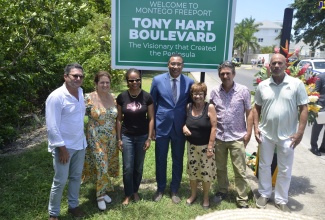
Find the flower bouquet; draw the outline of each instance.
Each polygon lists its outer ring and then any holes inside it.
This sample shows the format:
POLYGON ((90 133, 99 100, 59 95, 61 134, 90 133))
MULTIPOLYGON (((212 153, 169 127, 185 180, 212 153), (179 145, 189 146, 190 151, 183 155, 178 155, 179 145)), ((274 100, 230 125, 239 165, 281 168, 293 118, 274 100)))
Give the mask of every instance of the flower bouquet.
MULTIPOLYGON (((298 58, 300 50, 296 49, 293 53, 288 53, 288 43, 286 43, 286 47, 282 48, 285 54, 287 64, 287 68, 285 71, 287 74, 293 77, 299 78, 305 85, 309 100, 308 107, 308 125, 312 124, 317 116, 319 111, 322 107, 316 104, 319 98, 319 93, 315 91, 316 81, 319 79, 310 71, 306 72, 308 68, 309 64, 307 64, 300 69, 299 67, 292 65, 298 61, 289 62, 289 58, 295 54, 298 58)), ((269 63, 265 63, 263 67, 255 75, 256 79, 254 81, 254 86, 256 86, 261 82, 269 78, 270 76, 270 68, 269 63)), ((275 54, 280 52, 279 48, 275 48, 274 50, 275 54)))

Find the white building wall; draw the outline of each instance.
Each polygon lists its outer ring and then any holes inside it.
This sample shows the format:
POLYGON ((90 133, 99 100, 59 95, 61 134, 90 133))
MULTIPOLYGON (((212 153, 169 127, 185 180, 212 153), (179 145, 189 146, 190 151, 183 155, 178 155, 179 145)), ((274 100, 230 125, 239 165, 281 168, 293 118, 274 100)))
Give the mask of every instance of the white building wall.
POLYGON ((280 30, 277 31, 279 32, 275 32, 275 29, 262 29, 260 30, 253 35, 258 39, 258 42, 261 47, 272 46, 274 45, 279 46, 280 44, 280 39, 275 40, 277 39, 274 38, 278 37, 279 33, 280 30), (263 39, 263 42, 260 42, 259 39, 263 39))

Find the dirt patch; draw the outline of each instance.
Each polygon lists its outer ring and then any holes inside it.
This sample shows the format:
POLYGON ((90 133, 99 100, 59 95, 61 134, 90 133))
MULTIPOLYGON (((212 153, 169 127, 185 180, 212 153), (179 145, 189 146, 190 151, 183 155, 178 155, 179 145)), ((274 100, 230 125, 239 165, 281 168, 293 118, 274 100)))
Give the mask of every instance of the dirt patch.
POLYGON ((17 154, 21 153, 38 145, 45 141, 47 141, 47 134, 46 127, 47 126, 43 125, 38 128, 34 129, 32 129, 28 132, 25 133, 20 136, 17 140, 10 144, 0 151, 0 157, 10 155, 17 154))

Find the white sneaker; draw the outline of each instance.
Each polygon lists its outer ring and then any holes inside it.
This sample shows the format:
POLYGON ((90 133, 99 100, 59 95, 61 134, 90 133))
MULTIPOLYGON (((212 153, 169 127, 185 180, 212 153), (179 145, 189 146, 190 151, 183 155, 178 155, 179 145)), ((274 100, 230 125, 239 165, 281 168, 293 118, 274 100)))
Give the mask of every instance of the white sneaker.
POLYGON ((108 204, 109 204, 113 201, 112 200, 108 195, 104 195, 103 197, 105 202, 108 204))
POLYGON ((106 210, 106 204, 104 200, 104 197, 99 197, 97 198, 98 208, 103 211, 106 210))

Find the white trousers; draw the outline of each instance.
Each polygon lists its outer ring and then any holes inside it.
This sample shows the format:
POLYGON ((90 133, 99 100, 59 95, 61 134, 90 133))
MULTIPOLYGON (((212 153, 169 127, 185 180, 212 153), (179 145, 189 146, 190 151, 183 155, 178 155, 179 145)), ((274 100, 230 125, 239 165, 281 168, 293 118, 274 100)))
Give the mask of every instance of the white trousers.
POLYGON ((290 185, 292 169, 294 154, 294 149, 290 147, 291 139, 288 139, 277 142, 271 140, 263 136, 262 141, 259 148, 259 172, 258 170, 259 189, 258 190, 262 197, 270 198, 272 191, 272 186, 271 165, 275 149, 277 154, 277 162, 278 172, 276 180, 275 191, 275 197, 274 199, 276 204, 286 204, 288 201, 288 193, 290 185))

